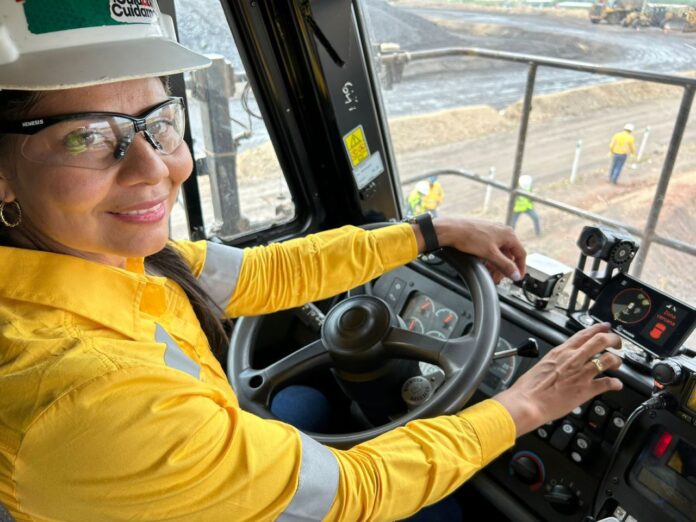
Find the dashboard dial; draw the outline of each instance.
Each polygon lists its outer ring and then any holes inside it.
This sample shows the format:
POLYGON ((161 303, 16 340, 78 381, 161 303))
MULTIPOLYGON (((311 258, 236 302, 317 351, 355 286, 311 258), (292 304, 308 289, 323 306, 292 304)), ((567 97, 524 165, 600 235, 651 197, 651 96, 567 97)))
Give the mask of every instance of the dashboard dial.
POLYGON ((435 311, 435 306, 432 300, 428 296, 423 295, 418 303, 417 311, 421 316, 426 317, 430 317, 435 311))
MULTIPOLYGON (((483 383, 492 389, 493 393, 506 389, 512 382, 519 364, 520 359, 517 355, 498 359, 493 361, 490 367, 487 375, 484 379, 483 383)), ((508 341, 501 337, 498 341, 496 352, 512 349, 512 346, 508 341)))
POLYGON ((413 317, 406 319, 407 327, 408 330, 418 333, 424 333, 424 327, 423 323, 420 319, 413 317))
POLYGON ((445 307, 440 307, 435 313, 440 330, 452 330, 456 325, 458 320, 458 316, 454 311, 450 309, 445 307))

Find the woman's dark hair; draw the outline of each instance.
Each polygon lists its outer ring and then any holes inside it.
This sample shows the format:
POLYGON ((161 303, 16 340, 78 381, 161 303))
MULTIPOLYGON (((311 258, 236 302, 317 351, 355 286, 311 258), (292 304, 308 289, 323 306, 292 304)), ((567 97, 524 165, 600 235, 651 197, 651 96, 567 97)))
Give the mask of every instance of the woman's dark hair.
MULTIPOLYGON (((174 247, 167 245, 164 249, 152 255, 146 257, 145 264, 148 271, 164 276, 175 282, 183 289, 187 296, 206 336, 213 352, 221 360, 227 349, 228 337, 221 319, 222 311, 215 304, 193 275, 188 265, 174 247)), ((39 99, 42 94, 36 92, 26 91, 0 90, 0 122, 21 119, 39 99)), ((11 245, 11 241, 5 228, 0 225, 0 245, 11 245)), ((4 154, 9 154, 6 148, 9 141, 6 136, 0 135, 0 157, 4 154)), ((167 88, 167 80, 163 77, 162 82, 167 88)))

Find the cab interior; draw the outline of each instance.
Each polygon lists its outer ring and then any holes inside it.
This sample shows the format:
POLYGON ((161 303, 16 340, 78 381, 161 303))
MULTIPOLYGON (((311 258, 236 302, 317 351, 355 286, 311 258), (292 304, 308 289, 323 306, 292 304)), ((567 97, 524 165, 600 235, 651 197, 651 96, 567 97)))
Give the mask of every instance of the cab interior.
MULTIPOLYGON (((322 442, 345 448, 416 416, 452 412, 504 390, 553 347, 590 322, 602 290, 613 277, 632 274, 641 282, 641 272, 660 251, 681 266, 692 266, 696 248, 690 231, 674 235, 657 226, 660 210, 656 202, 672 196, 670 181, 681 182, 678 154, 685 141, 696 79, 659 70, 631 68, 497 49, 493 34, 488 48, 435 38, 432 49, 415 49, 374 36, 395 28, 382 18, 388 10, 401 9, 415 25, 447 17, 393 2, 350 0, 205 1, 160 0, 161 9, 175 18, 181 42, 215 56, 212 69, 172 78, 173 94, 186 98, 191 126, 188 142, 195 156, 195 172, 185 185, 177 215, 172 218, 173 235, 243 246, 266 244, 348 224, 370 227, 403 219, 407 213, 406 195, 415 182, 437 175, 459 216, 488 201, 495 219, 511 223, 515 198, 523 193, 544 209, 573 217, 571 222, 546 217, 544 236, 554 238, 541 256, 530 258, 528 278, 523 285, 486 283, 476 262, 444 252, 421 256, 417 261, 331 299, 263 317, 236 319, 230 326, 232 350, 220 358, 244 408, 271 419, 269 400, 281 387, 301 383, 321 390, 331 399, 331 429, 312 435, 322 442), (674 92, 672 107, 660 116, 668 128, 660 165, 646 203, 646 218, 638 224, 547 193, 524 193, 517 183, 535 157, 535 142, 552 131, 534 118, 545 106, 538 88, 548 70, 611 81, 645 82, 674 92), (505 129, 512 143, 488 142, 493 154, 511 151, 498 173, 472 165, 476 142, 467 136, 451 138, 467 145, 436 165, 425 157, 403 155, 399 138, 407 131, 393 123, 395 99, 408 97, 423 78, 467 91, 466 70, 480 75, 504 67, 519 80, 510 99, 518 104, 515 122, 505 129), (443 371, 429 347, 401 354, 394 348, 379 365, 346 365, 312 352, 333 309, 361 296, 376 296, 389 305, 396 328, 441 341, 471 337, 484 355, 471 372, 455 362, 443 371), (552 259, 562 249, 565 259, 552 259)), ((578 521, 593 519, 696 521, 696 470, 696 341, 686 327, 693 322, 694 276, 676 272, 664 274, 669 281, 655 296, 667 296, 684 309, 685 319, 672 338, 680 341, 661 359, 627 341, 619 376, 625 384, 622 391, 602 395, 564 417, 525 436, 454 494, 467 511, 489 520, 578 521), (631 415, 656 392, 666 390, 673 399, 667 407, 631 415)), ((492 89, 485 105, 501 112, 502 94, 492 89)), ((483 125, 483 115, 454 113, 454 118, 469 118, 470 126, 483 125)), ((410 128, 414 134, 428 129, 426 123, 410 128)))

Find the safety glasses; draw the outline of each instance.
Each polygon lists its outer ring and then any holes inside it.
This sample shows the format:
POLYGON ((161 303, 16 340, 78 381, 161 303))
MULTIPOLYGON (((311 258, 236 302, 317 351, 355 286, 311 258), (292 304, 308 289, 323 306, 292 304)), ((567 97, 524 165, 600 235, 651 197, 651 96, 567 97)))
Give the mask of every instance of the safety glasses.
POLYGON ((173 97, 135 117, 125 114, 109 112, 96 112, 72 114, 27 120, 0 124, 0 134, 19 134, 26 135, 21 145, 21 153, 27 160, 50 165, 67 166, 100 170, 109 168, 125 156, 137 133, 142 133, 149 144, 159 153, 165 155, 173 153, 182 143, 185 129, 185 111, 183 99, 173 97))

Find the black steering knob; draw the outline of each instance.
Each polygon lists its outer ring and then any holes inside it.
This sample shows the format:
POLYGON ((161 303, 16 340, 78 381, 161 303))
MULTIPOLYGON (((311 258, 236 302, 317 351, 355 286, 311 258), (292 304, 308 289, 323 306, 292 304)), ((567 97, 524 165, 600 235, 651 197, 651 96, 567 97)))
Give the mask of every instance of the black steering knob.
POLYGON ((322 341, 335 363, 338 369, 353 372, 367 372, 379 367, 385 359, 384 350, 382 342, 392 326, 397 324, 396 316, 382 299, 372 296, 360 295, 345 300, 332 308, 327 315, 321 330, 322 341))

